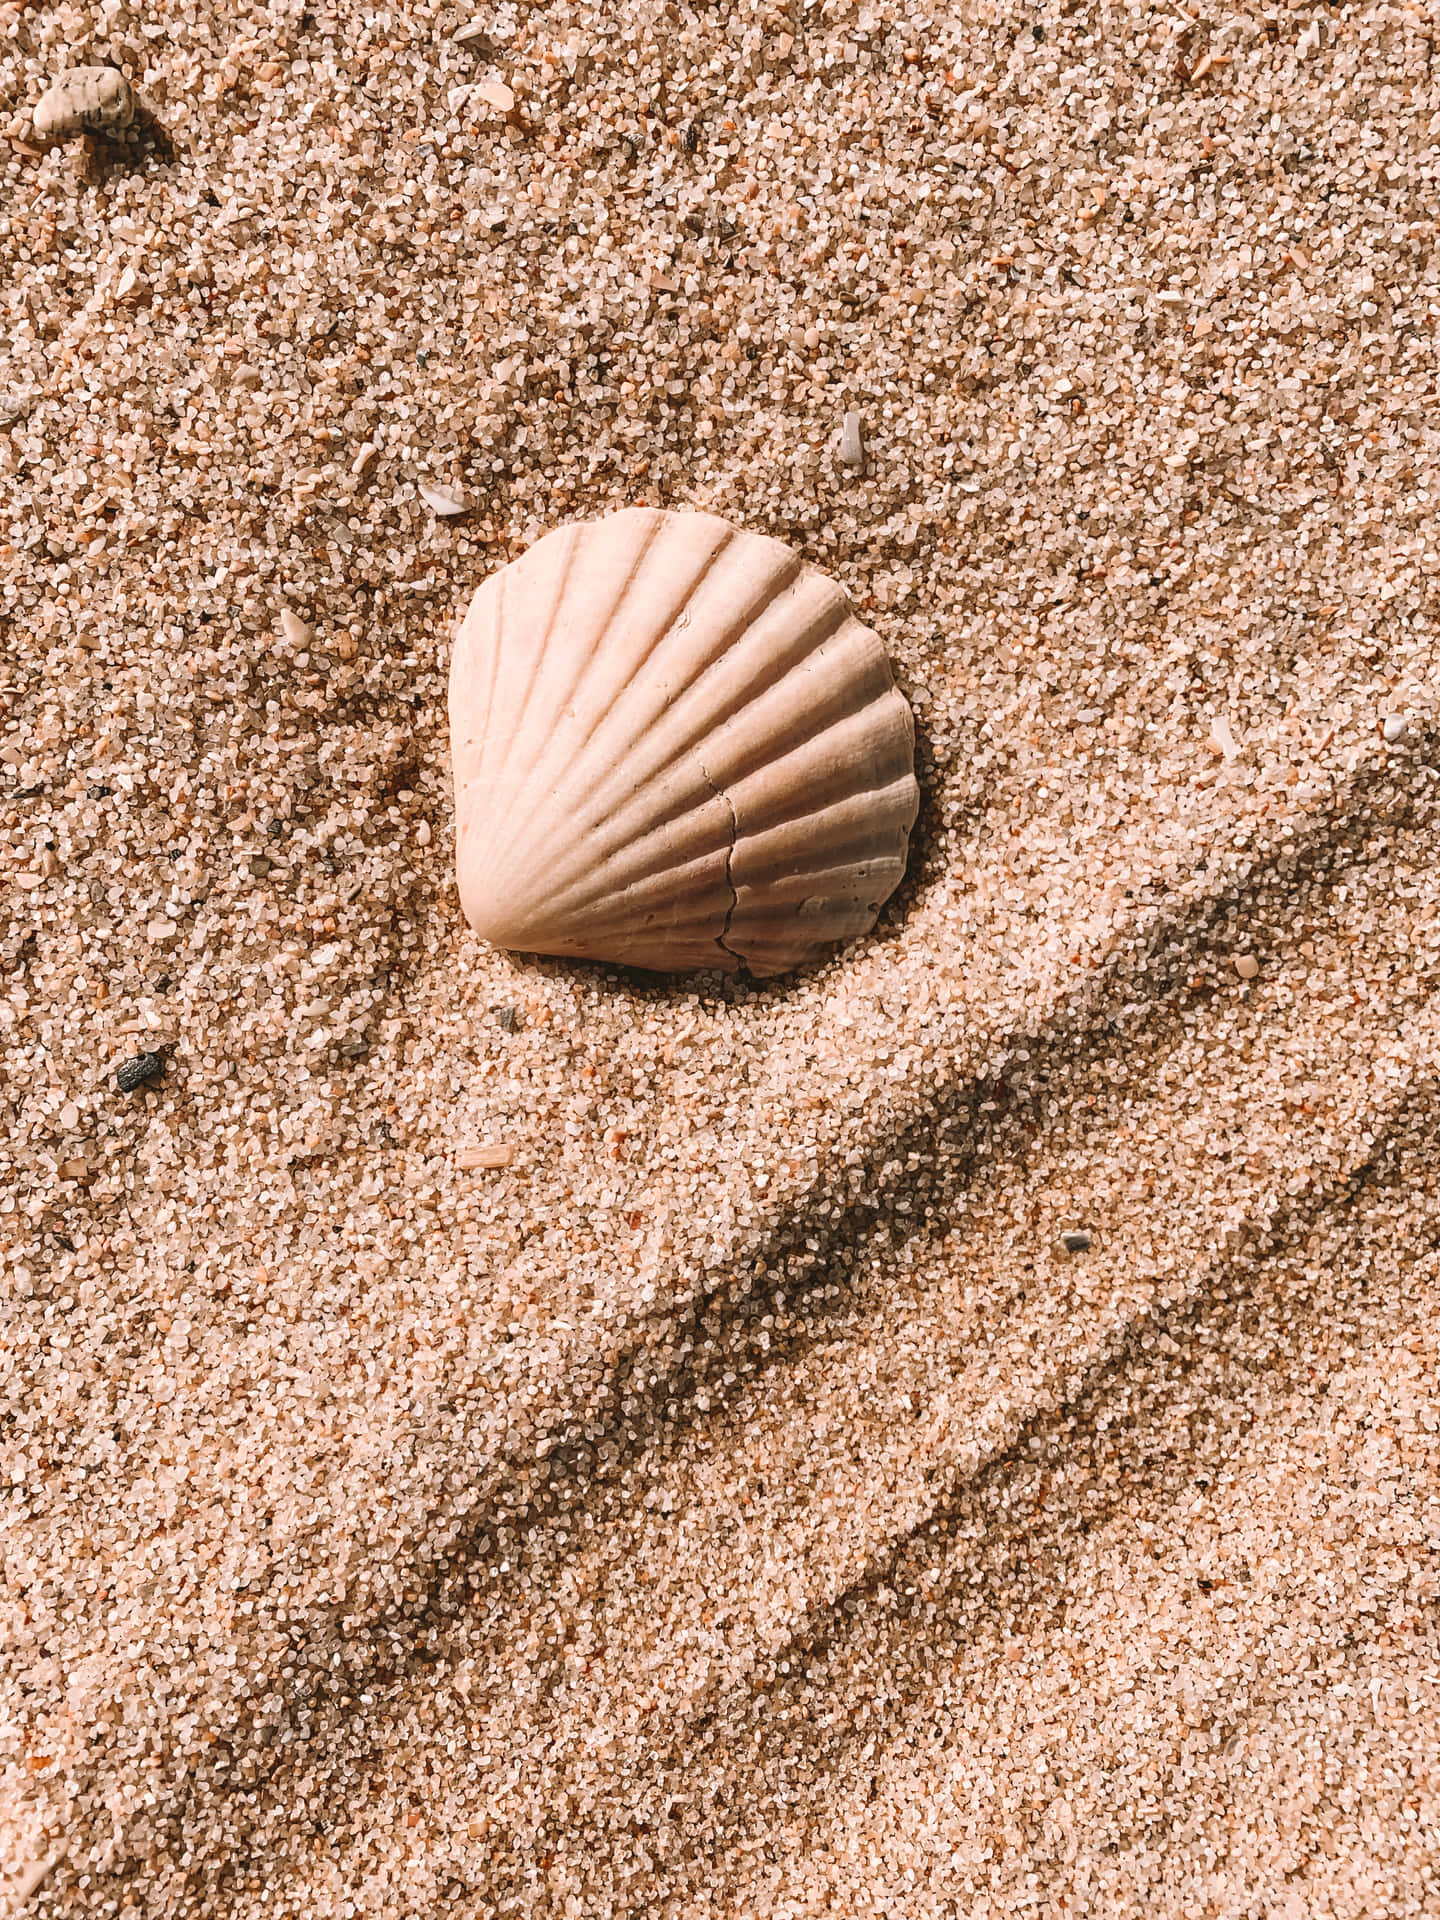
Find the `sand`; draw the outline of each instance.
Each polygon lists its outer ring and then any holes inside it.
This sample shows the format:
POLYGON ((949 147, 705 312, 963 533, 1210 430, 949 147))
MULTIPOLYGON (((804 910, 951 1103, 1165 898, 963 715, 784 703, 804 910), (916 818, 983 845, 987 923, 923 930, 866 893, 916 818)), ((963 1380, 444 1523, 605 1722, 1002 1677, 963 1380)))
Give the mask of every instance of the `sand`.
POLYGON ((1436 20, 1420 6, 1008 9, 497 7, 461 45, 453 9, 169 7, 153 17, 122 5, 3 8, 0 386, 3 1416, 0 1859, 18 1912, 142 1916, 1410 1915, 1440 1906, 1436 1087, 1440 1074, 1435 618, 1436 20), (463 928, 454 897, 443 683, 456 615, 476 583, 552 524, 637 502, 705 508, 794 543, 882 634, 920 723, 924 803, 911 872, 873 934, 795 979, 668 981, 493 952, 463 928), (56 72, 101 61, 126 68, 151 110, 115 149, 36 146, 28 114, 56 72), (470 512, 437 519, 418 484, 461 489, 470 512), (838 459, 846 413, 861 415, 864 471, 838 459))

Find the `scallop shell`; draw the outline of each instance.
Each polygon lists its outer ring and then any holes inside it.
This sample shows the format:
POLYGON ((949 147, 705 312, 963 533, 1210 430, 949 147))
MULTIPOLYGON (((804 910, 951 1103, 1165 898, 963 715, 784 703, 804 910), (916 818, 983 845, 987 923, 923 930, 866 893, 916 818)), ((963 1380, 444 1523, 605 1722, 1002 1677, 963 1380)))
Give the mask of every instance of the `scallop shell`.
POLYGON ((740 531, 713 515, 633 509, 555 530, 477 589, 457 639, 450 674, 450 715, 457 804, 457 876, 463 910, 475 931, 505 949, 617 962, 662 972, 747 968, 760 977, 791 971, 868 929, 902 876, 917 805, 912 718, 878 637, 855 619, 844 593, 777 540, 740 531))

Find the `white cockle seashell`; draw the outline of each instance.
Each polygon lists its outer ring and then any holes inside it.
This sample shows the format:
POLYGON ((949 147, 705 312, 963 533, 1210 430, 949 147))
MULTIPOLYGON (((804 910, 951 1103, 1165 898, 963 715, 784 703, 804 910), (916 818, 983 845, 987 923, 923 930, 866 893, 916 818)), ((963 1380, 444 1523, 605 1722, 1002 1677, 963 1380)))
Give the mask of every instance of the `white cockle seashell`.
POLYGON ((746 968, 759 977, 788 972, 868 929, 904 873, 909 833, 917 814, 913 720, 878 636, 857 621, 843 591, 779 541, 739 530, 711 515, 638 508, 557 529, 479 586, 460 630, 452 659, 449 700, 457 815, 457 875, 462 908, 475 931, 504 949, 616 962, 664 972, 746 968))
POLYGON ((73 69, 59 76, 34 108, 33 123, 37 135, 46 140, 61 140, 83 133, 105 133, 126 128, 134 121, 136 108, 133 90, 123 74, 111 67, 96 66, 73 69))

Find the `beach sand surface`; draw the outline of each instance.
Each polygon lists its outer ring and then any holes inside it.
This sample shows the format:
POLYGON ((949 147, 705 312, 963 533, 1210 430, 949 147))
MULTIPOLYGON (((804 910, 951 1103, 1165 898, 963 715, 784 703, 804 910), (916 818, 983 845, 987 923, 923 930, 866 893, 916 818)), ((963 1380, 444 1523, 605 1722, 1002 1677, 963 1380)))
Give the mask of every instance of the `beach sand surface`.
POLYGON ((1437 21, 1424 7, 1034 8, 547 6, 452 7, 129 5, 0 6, 0 872, 0 1606, 0 1901, 24 1916, 589 1916, 1417 1916, 1440 1908, 1437 1656, 1440 966, 1436 624, 1437 21), (871 934, 796 977, 667 979, 494 951, 466 930, 455 898, 444 684, 456 620, 477 583, 552 526, 636 504, 702 509, 791 542, 882 636, 917 719, 922 806, 909 873, 871 934), (37 143, 29 115, 56 73, 101 63, 129 74, 143 111, 115 141, 37 143), (860 415, 864 468, 839 460, 846 414, 860 415), (437 517, 419 485, 459 490, 468 510, 437 517))

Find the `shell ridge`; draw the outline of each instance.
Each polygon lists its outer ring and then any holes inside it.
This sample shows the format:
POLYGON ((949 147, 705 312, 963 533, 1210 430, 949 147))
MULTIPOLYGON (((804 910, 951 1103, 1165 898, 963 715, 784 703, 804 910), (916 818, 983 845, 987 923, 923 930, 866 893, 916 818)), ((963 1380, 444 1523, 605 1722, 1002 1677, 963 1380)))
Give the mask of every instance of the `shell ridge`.
POLYGON ((723 802, 728 816, 729 837, 725 851, 724 882, 729 894, 729 901, 722 924, 715 937, 717 947, 743 964, 744 956, 728 945, 727 940, 733 919, 739 904, 739 896, 733 876, 733 864, 738 833, 738 819, 728 794, 713 781, 705 764, 701 760, 700 767, 701 773, 717 798, 723 802))
POLYGON ((488 660, 489 672, 481 727, 481 750, 474 772, 475 783, 479 784, 485 776, 487 762, 490 756, 492 736, 490 725, 499 670, 503 609, 507 586, 504 570, 497 577, 496 593, 491 600, 488 645, 488 660))
MULTIPOLYGON (((571 860, 563 870, 563 885, 557 879, 558 867, 536 867, 535 879, 544 886, 545 913, 559 919, 580 912, 596 911, 597 903, 620 899, 664 871, 667 854, 673 854, 675 844, 690 845, 692 831, 703 827, 700 817, 719 799, 733 816, 730 800, 707 780, 708 792, 684 810, 651 827, 641 837, 623 836, 618 846, 607 849, 602 859, 592 858, 583 863, 571 860), (628 864, 621 864, 627 854, 628 864)), ((718 842, 697 858, 720 850, 718 842)))
POLYGON ((657 627, 656 633, 645 653, 633 663, 627 678, 613 694, 607 708, 598 712, 587 733, 576 745, 575 757, 578 762, 587 752, 599 727, 623 698, 663 641, 666 633, 689 609, 696 593, 713 570, 720 557, 736 539, 736 530, 725 523, 723 537, 710 553, 704 565, 686 587, 684 597, 665 623, 657 627))
MULTIPOLYGON (((554 704, 555 718, 575 699, 590 669, 605 655, 607 639, 644 568, 645 561, 664 523, 664 514, 655 515, 616 590, 605 615, 575 667, 568 689, 554 704)), ((541 838, 554 800, 549 797, 537 803, 525 818, 516 822, 517 830, 496 847, 496 872, 506 864, 528 864, 523 851, 541 838)), ((587 523, 575 522, 572 527, 562 578, 551 606, 546 632, 552 630, 569 588, 575 557, 582 549, 587 523)), ((517 778, 524 778, 553 744, 551 730, 539 728, 530 760, 518 770, 517 778)), ((534 685, 533 678, 515 723, 515 734, 523 733, 534 685)), ((566 787, 566 811, 573 811, 579 798, 566 787)), ((594 857, 583 847, 578 851, 586 865, 594 857)), ((537 650, 537 662, 543 662, 548 650, 543 646, 537 650)))
MULTIPOLYGON (((723 534, 699 572, 688 582, 682 599, 656 631, 644 654, 631 663, 630 670, 603 710, 598 710, 586 734, 574 745, 572 764, 579 773, 598 735, 663 644, 667 634, 690 608, 696 595, 721 558, 738 537, 736 528, 722 522, 723 534)), ((597 754, 586 785, 568 790, 567 805, 573 812, 591 809, 608 776, 615 775, 614 763, 608 755, 597 754)), ((665 776, 692 747, 705 730, 703 725, 695 735, 681 741, 663 762, 651 768, 639 784, 627 783, 624 788, 624 799, 636 798, 665 776)), ((728 628, 716 655, 723 653, 747 628, 728 628)), ((532 823, 537 830, 543 830, 549 808, 541 806, 532 823)), ((596 858, 588 845, 583 857, 572 863, 588 868, 596 858)), ((604 650, 598 642, 586 666, 592 666, 604 650)), ((614 804, 601 804, 597 810, 607 817, 614 812, 614 804)), ((607 859, 612 849, 606 848, 599 858, 607 859)), ((770 593, 764 604, 768 606, 777 595, 770 593)))
MULTIPOLYGON (((504 753, 493 777, 497 784, 503 781, 510 767, 511 751, 516 741, 525 739, 525 723, 537 683, 543 680, 547 651, 543 645, 532 649, 529 675, 514 725, 506 742, 504 753)), ((552 624, 567 590, 579 541, 579 524, 571 528, 546 622, 546 632, 552 624)), ((494 842, 491 856, 497 872, 514 845, 515 835, 512 831, 494 842)), ((531 770, 545 743, 540 741, 529 762, 520 769, 522 774, 531 770)), ((504 642, 504 630, 497 617, 497 655, 504 642)), ((515 820, 513 809, 505 824, 509 828, 515 820)), ((508 568, 497 577, 503 583, 508 568)))
MULTIPOLYGON (((740 620, 727 628, 713 656, 694 683, 696 721, 672 745, 666 757, 649 768, 640 782, 625 784, 623 800, 638 800, 665 779, 707 734, 734 724, 736 718, 804 665, 804 661, 854 617, 844 597, 817 607, 804 633, 804 653, 786 669, 760 673, 735 693, 734 702, 719 712, 707 710, 699 694, 707 676, 742 641, 785 590, 796 584, 793 574, 765 596, 761 604, 752 603, 740 620)), ((575 810, 590 809, 612 819, 620 800, 606 795, 604 782, 615 770, 608 756, 597 759, 597 771, 586 789, 570 792, 566 799, 575 810)), ((593 843, 586 841, 583 855, 578 851, 568 870, 591 868, 596 857, 593 843)), ((699 770, 714 792, 720 792, 702 764, 699 770)), ((598 858, 609 860, 613 848, 607 847, 598 858)), ((731 542, 736 536, 734 528, 728 530, 731 542)), ((634 682, 633 673, 621 693, 634 682)), ((646 662, 637 662, 636 673, 646 662)), ((587 746, 598 728, 587 737, 587 746)))

